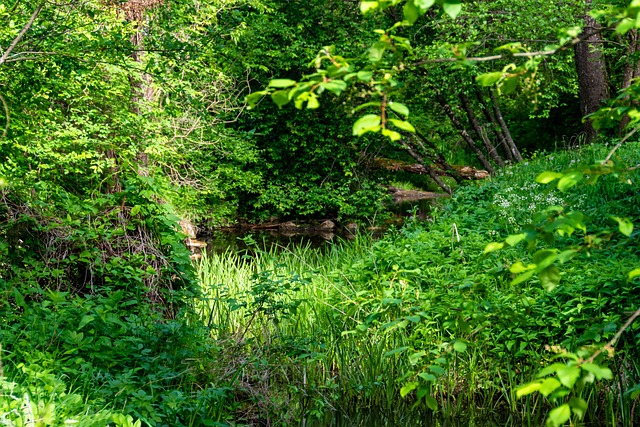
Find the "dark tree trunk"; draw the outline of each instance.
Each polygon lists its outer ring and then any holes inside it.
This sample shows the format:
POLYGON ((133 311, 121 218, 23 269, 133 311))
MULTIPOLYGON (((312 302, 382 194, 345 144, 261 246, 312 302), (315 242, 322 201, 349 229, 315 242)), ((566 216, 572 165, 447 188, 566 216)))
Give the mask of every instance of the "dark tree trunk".
POLYGON ((485 157, 474 141, 461 123, 456 117, 452 108, 441 94, 437 93, 436 97, 453 124, 467 144, 474 153, 482 165, 491 175, 495 174, 495 170, 489 161, 485 157))
POLYGON ((424 159, 407 141, 401 140, 400 143, 411 156, 420 164, 424 166, 427 171, 429 175, 438 185, 441 188, 450 195, 454 194, 453 193, 452 189, 445 183, 441 179, 433 168, 432 168, 426 163, 424 159))
MULTIPOLYGON (((637 29, 632 29, 627 34, 628 40, 627 61, 623 73, 623 77, 620 89, 626 89, 630 86, 633 79, 640 77, 640 62, 637 58, 637 54, 640 50, 640 38, 637 29)), ((625 114, 622 118, 619 125, 619 134, 624 135, 624 130, 630 120, 629 116, 625 114)))
POLYGON ((506 145, 511 152, 516 162, 521 162, 523 159, 515 143, 510 134, 509 130, 501 112, 497 98, 494 91, 491 90, 489 91, 492 103, 495 116, 505 138, 506 145))
MULTIPOLYGON (((586 14, 584 18, 584 24, 583 35, 594 33, 575 46, 575 63, 578 76, 580 108, 584 123, 584 131, 586 135, 586 142, 590 144, 597 135, 597 131, 594 128, 591 120, 584 117, 597 111, 605 100, 609 98, 608 81, 605 63, 600 47, 603 40, 601 35, 597 31, 601 28, 594 18, 586 14)), ((586 0, 587 9, 590 10, 592 1, 586 0)))
POLYGON ((487 136, 487 135, 478 121, 473 111, 470 103, 466 95, 461 92, 459 96, 462 106, 466 113, 469 121, 476 134, 482 141, 489 155, 499 166, 504 167, 505 163, 487 136))
POLYGON ((505 155, 506 161, 513 161, 514 159, 511 150, 508 146, 506 142, 506 138, 503 133, 501 128, 494 116, 491 110, 487 104, 480 89, 476 87, 476 96, 478 101, 481 106, 482 112, 488 122, 492 124, 491 128, 498 142, 498 147, 501 147, 505 155))

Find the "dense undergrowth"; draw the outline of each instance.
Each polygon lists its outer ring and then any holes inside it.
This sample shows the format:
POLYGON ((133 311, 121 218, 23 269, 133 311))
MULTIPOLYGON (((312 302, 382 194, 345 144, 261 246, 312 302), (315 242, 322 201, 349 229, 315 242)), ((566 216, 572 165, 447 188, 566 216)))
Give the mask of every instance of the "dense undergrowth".
MULTIPOLYGON (((200 291, 187 271, 171 270, 172 261, 147 271, 144 263, 173 256, 184 259, 178 239, 171 240, 167 213, 151 213, 163 226, 142 220, 122 235, 145 236, 159 248, 157 254, 136 253, 134 244, 121 256, 103 260, 72 246, 38 247, 39 255, 66 250, 77 257, 55 266, 20 259, 4 251, 3 264, 12 268, 2 276, 2 299, 0 423, 18 426, 44 425, 131 426, 291 425, 306 422, 327 425, 327 414, 336 411, 352 416, 357 411, 381 411, 392 425, 403 416, 430 417, 467 420, 498 416, 501 423, 540 425, 553 403, 538 394, 516 399, 516 387, 535 378, 538 371, 561 353, 605 344, 640 303, 639 279, 627 280, 627 273, 640 265, 638 232, 621 236, 609 215, 638 220, 637 172, 603 178, 596 184, 562 193, 533 181, 543 170, 563 170, 578 163, 590 164, 606 155, 606 146, 588 146, 579 151, 555 152, 509 168, 490 181, 459 188, 454 198, 433 209, 431 222, 410 222, 375 241, 364 236, 317 251, 304 247, 267 251, 258 249, 247 254, 209 254, 197 266, 200 291), (588 232, 599 236, 590 248, 560 267, 560 285, 547 292, 536 279, 513 286, 510 268, 516 261, 529 261, 530 251, 521 245, 483 255, 487 243, 502 240, 532 220, 532 214, 553 205, 583 212, 589 217, 588 232), (78 273, 78 265, 100 266, 101 277, 85 281, 82 288, 67 287, 63 279, 78 273)), ((597 362, 612 369, 614 379, 588 385, 581 394, 588 404, 585 422, 601 425, 631 425, 638 422, 639 330, 635 323, 623 335, 613 355, 597 362)), ((620 165, 635 166, 638 143, 622 147, 615 160, 620 165)), ((43 235, 65 229, 59 224, 22 224, 43 235)), ((95 228, 107 234, 117 229, 118 213, 95 228)), ((576 245, 582 235, 558 237, 554 246, 576 245)), ((87 247, 101 243, 99 232, 87 247)))

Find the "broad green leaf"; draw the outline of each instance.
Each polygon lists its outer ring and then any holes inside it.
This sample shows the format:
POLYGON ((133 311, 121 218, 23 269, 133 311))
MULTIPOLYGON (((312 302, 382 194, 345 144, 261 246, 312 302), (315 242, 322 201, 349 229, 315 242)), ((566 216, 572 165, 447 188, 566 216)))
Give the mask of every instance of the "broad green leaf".
POLYGON ((587 402, 583 399, 575 396, 571 398, 569 402, 569 406, 571 407, 572 411, 579 419, 583 419, 587 409, 587 402))
POLYGON ((463 342, 459 341, 455 341, 453 345, 454 350, 458 352, 462 352, 466 351, 467 347, 467 344, 463 342))
POLYGON ((405 397, 406 396, 418 387, 419 383, 414 381, 415 382, 410 382, 406 384, 401 388, 400 393, 401 397, 405 397))
POLYGON ((86 325, 96 319, 94 315, 84 315, 79 323, 78 327, 76 328, 79 330, 83 328, 86 325))
POLYGON ((409 122, 395 119, 389 119, 388 121, 400 129, 413 133, 415 133, 415 129, 413 125, 409 122))
POLYGON ((332 80, 321 84, 320 86, 329 91, 330 91, 336 95, 338 95, 347 88, 347 83, 341 80, 332 80))
POLYGON ((444 368, 440 367, 442 366, 434 365, 432 365, 428 368, 436 375, 443 375, 445 372, 444 368))
POLYGON ((414 365, 420 362, 425 355, 426 355, 426 351, 421 350, 413 353, 408 357, 409 361, 410 364, 414 365))
POLYGON ((420 8, 423 13, 427 11, 435 2, 435 0, 413 0, 414 4, 418 7, 420 8))
POLYGON ((421 318, 420 316, 414 315, 412 316, 407 316, 406 319, 411 322, 416 323, 420 322, 421 318))
POLYGON ((418 374, 418 378, 419 377, 428 382, 434 382, 436 379, 437 378, 433 375, 428 373, 422 372, 418 374))
POLYGON ((487 244, 485 248, 483 253, 485 254, 499 250, 503 248, 504 247, 504 243, 500 242, 492 242, 488 244, 487 244))
POLYGON ((307 104, 307 109, 315 109, 319 107, 320 105, 318 99, 318 97, 313 93, 309 93, 309 98, 307 104))
POLYGON ((435 411, 438 409, 438 405, 436 399, 431 395, 427 395, 425 398, 425 402, 429 408, 430 409, 434 411, 435 411))
POLYGON ((579 366, 583 369, 594 374, 598 380, 604 379, 611 380, 613 377, 612 371, 608 368, 604 367, 591 363, 584 363, 579 366))
POLYGON ((370 114, 361 117, 354 123, 353 128, 353 135, 359 136, 367 132, 375 132, 379 131, 381 122, 381 117, 377 115, 370 114))
POLYGON ((538 265, 540 269, 546 268, 547 266, 552 264, 557 254, 557 250, 553 249, 542 249, 533 254, 533 262, 538 265))
POLYGON ((635 278, 636 277, 640 276, 640 268, 637 268, 628 273, 628 279, 629 281, 635 278))
POLYGON ((629 219, 617 217, 615 216, 610 217, 617 222, 619 227, 619 231, 626 236, 629 237, 633 231, 634 225, 629 219))
POLYGON ((518 274, 535 269, 537 265, 533 264, 530 264, 525 266, 521 261, 519 261, 515 263, 509 269, 511 273, 518 274))
POLYGON ((257 91, 259 92, 254 92, 249 95, 245 98, 245 102, 248 104, 249 108, 253 108, 258 102, 261 99, 266 95, 269 93, 266 91, 257 91))
POLYGON ((557 188, 561 191, 565 191, 570 188, 574 186, 578 183, 583 179, 583 173, 580 171, 572 171, 564 174, 560 179, 557 184, 557 188))
POLYGON ((515 76, 511 76, 503 80, 500 85, 500 89, 501 93, 505 94, 509 94, 514 92, 517 88, 520 78, 519 74, 515 76))
POLYGON ((487 73, 476 76, 476 82, 480 84, 482 86, 490 86, 494 84, 502 78, 503 74, 502 72, 493 72, 491 73, 487 73))
POLYGON ((408 117, 410 112, 407 106, 401 103, 393 101, 389 103, 389 108, 399 114, 403 116, 408 117))
POLYGON ((132 217, 137 215, 140 211, 141 210, 141 206, 139 205, 135 205, 131 210, 130 214, 132 217))
POLYGON ((403 8, 403 15, 405 20, 412 24, 416 22, 420 15, 420 10, 415 4, 413 0, 408 0, 405 4, 403 8))
POLYGON ((535 273, 535 269, 527 271, 522 274, 521 274, 515 278, 510 282, 510 285, 514 286, 524 282, 530 279, 535 273))
POLYGON ((462 5, 461 0, 445 0, 443 7, 444 11, 453 19, 455 19, 461 11, 462 7, 462 5))
POLYGON ((270 87, 277 88, 287 88, 296 85, 297 83, 296 81, 289 79, 275 79, 271 80, 268 86, 270 87))
POLYGON ((636 27, 636 21, 628 18, 624 18, 616 27, 615 32, 619 34, 625 34, 630 30, 636 27))
POLYGON ((571 414, 571 410, 568 404, 564 404, 559 407, 555 408, 549 412, 546 423, 547 427, 557 427, 562 426, 565 422, 569 420, 571 414))
POLYGON ((575 383, 580 375, 580 368, 576 366, 566 366, 562 368, 557 370, 556 373, 562 384, 567 388, 572 389, 575 383))
POLYGON ((538 276, 544 289, 549 292, 556 288, 560 281, 560 272, 555 266, 551 265, 538 273, 538 276))
POLYGON ((271 97, 274 103, 280 108, 287 104, 290 100, 288 95, 288 91, 280 90, 282 91, 276 91, 271 94, 271 97))
POLYGON ((520 234, 512 235, 508 236, 505 240, 505 242, 511 246, 514 246, 520 242, 526 239, 527 235, 526 233, 522 233, 520 234))
POLYGON ((547 184, 557 179, 561 179, 564 175, 561 173, 548 171, 546 171, 541 173, 535 178, 536 182, 543 184, 547 184))
POLYGON ((540 386, 539 391, 542 395, 547 396, 554 392, 557 388, 561 386, 561 384, 557 379, 553 378, 546 378, 541 382, 540 386))
POLYGON ((373 72, 369 71, 360 71, 356 74, 359 81, 370 81, 373 77, 373 72))
POLYGON ((529 383, 519 386, 516 390, 516 396, 519 398, 526 395, 530 394, 539 390, 542 384, 542 381, 536 381, 534 382, 529 383))
POLYGON ((383 42, 377 42, 372 45, 368 50, 368 58, 370 62, 379 62, 382 58, 386 49, 389 45, 383 42))
POLYGON ((375 9, 379 7, 379 2, 377 1, 363 1, 360 3, 360 7, 361 13, 365 14, 371 10, 375 9))
POLYGON ((389 129, 383 129, 381 133, 382 133, 382 135, 387 137, 392 141, 396 141, 401 140, 402 136, 399 132, 393 131, 389 129))

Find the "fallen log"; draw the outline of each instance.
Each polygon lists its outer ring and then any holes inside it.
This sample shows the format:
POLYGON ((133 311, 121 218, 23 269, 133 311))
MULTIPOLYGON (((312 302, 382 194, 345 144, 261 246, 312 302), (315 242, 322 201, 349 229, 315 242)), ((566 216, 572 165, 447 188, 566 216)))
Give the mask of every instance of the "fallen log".
MULTIPOLYGON (((415 163, 408 163, 403 161, 384 158, 375 158, 373 162, 376 167, 392 171, 403 171, 418 174, 428 174, 428 169, 423 165, 415 163)), ((452 165, 461 178, 469 180, 477 180, 484 179, 490 176, 489 172, 485 170, 479 169, 469 166, 462 166, 452 165)), ((446 171, 437 164, 433 169, 439 176, 450 176, 450 173, 446 171)))

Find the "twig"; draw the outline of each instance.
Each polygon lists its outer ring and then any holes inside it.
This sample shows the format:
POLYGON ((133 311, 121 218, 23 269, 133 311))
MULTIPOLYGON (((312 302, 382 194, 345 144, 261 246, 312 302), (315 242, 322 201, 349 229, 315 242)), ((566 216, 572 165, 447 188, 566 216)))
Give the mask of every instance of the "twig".
POLYGON ((593 354, 590 358, 585 361, 585 363, 592 363, 598 355, 599 355, 605 350, 609 351, 613 351, 615 347, 613 347, 622 334, 634 321, 640 314, 640 306, 629 318, 626 322, 618 331, 615 335, 608 343, 593 354))
POLYGON ((4 107, 5 112, 6 120, 5 128, 0 139, 4 139, 6 137, 9 127, 10 119, 9 110, 8 106, 4 97, 0 93, 0 100, 2 103, 4 107))
POLYGON ((12 43, 7 49, 0 59, 0 66, 5 62, 9 55, 20 41, 24 35, 29 29, 32 25, 44 6, 44 3, 41 3, 36 9, 33 13, 29 20, 25 25, 20 32, 13 41, 12 43))
POLYGON ((601 163, 603 165, 607 163, 611 158, 617 149, 633 135, 639 130, 640 130, 640 126, 637 126, 631 131, 614 147, 612 149, 607 156, 601 163))

